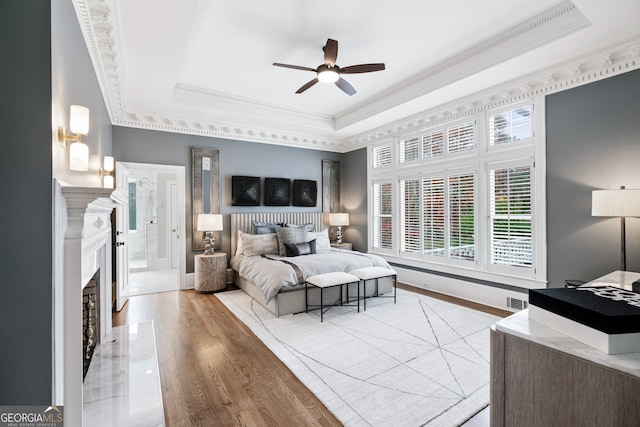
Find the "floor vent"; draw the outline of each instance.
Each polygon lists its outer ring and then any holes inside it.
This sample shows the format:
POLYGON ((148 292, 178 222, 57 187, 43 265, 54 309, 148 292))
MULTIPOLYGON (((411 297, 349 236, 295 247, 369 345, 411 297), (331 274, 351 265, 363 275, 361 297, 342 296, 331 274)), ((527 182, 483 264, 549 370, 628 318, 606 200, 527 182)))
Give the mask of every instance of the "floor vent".
POLYGON ((513 309, 518 310, 522 310, 527 308, 528 306, 528 302, 523 300, 510 297, 507 297, 507 307, 513 309))

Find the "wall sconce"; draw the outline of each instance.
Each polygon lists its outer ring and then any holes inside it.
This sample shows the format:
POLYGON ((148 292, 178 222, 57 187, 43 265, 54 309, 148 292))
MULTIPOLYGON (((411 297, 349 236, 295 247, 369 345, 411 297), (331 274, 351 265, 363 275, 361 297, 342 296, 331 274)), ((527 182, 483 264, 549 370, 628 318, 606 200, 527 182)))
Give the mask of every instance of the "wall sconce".
POLYGON ((344 226, 349 226, 349 213, 329 213, 330 221, 330 226, 337 226, 336 238, 338 244, 342 244, 342 237, 343 239, 342 228, 344 226))
POLYGON ((114 188, 114 158, 110 156, 104 156, 103 163, 103 167, 99 171, 99 176, 103 178, 103 188, 114 188))
POLYGON ((203 231, 205 235, 204 239, 205 245, 204 255, 210 255, 214 254, 214 244, 215 246, 213 231, 219 231, 223 230, 223 216, 220 214, 198 214, 197 221, 197 231, 203 231))
POLYGON ((70 105, 70 126, 71 134, 67 133, 64 126, 58 127, 58 142, 63 147, 69 146, 70 150, 70 159, 69 166, 71 170, 78 171, 88 171, 89 167, 89 150, 87 145, 82 142, 82 135, 87 135, 89 131, 89 109, 85 107, 77 105, 70 105), (68 141, 74 141, 69 145, 68 141))

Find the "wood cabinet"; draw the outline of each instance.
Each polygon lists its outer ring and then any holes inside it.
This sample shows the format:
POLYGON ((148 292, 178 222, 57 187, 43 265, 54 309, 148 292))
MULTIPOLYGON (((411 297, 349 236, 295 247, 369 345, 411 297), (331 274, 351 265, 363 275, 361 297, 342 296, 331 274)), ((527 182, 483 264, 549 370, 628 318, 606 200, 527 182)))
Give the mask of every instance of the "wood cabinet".
POLYGON ((492 427, 545 426, 625 426, 640 426, 640 353, 608 355, 529 320, 525 311, 498 322, 491 330, 491 382, 490 415, 492 427))

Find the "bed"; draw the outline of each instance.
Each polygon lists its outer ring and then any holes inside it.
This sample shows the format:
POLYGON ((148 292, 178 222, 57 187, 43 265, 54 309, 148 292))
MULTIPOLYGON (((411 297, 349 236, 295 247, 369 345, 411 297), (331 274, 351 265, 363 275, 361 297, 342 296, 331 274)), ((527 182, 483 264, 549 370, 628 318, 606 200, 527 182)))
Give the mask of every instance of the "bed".
MULTIPOLYGON (((349 271, 359 268, 373 266, 390 267, 388 263, 379 256, 346 250, 330 248, 323 213, 319 212, 288 212, 286 213, 247 213, 231 215, 231 265, 234 271, 235 284, 276 316, 279 316, 305 311, 305 298, 304 279, 313 275, 336 271, 349 271), (256 223, 266 226, 274 223, 304 226, 307 231, 308 238, 315 238, 318 249, 315 254, 288 257, 277 254, 269 245, 273 244, 273 236, 266 237, 256 234, 256 223), (257 245, 258 251, 253 248, 249 251, 241 243, 256 241, 267 242, 266 246, 257 245)), ((385 293, 392 290, 392 279, 380 280, 379 293, 385 293)), ((309 290, 309 304, 319 303, 319 291, 311 286, 309 290)), ((333 295, 325 293, 326 298, 339 299, 338 288, 333 295)), ((368 285, 368 292, 373 292, 373 287, 368 285)), ((355 295, 356 289, 350 290, 355 295)), ((270 234, 261 229, 264 234, 270 234)))

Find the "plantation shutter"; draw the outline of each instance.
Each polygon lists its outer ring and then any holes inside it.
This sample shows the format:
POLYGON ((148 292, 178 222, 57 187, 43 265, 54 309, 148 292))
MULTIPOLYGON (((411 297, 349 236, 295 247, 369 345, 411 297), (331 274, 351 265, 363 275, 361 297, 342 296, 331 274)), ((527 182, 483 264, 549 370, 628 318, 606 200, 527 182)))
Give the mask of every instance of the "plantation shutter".
POLYGON ((374 212, 373 247, 383 249, 392 249, 392 239, 393 235, 392 230, 392 184, 388 183, 373 183, 373 208, 374 212))
POLYGON ((428 255, 444 257, 445 239, 445 208, 444 181, 444 177, 432 177, 423 179, 423 215, 424 253, 428 255))
POLYGON ((503 112, 490 116, 489 121, 490 145, 498 145, 531 138, 533 136, 532 121, 532 106, 526 106, 503 112))
POLYGON ((474 122, 470 121, 462 124, 447 128, 447 144, 449 153, 455 153, 475 149, 474 130, 474 122))
POLYGON ((384 145, 377 147, 373 148, 372 153, 373 168, 377 168, 390 165, 392 164, 392 153, 391 144, 386 144, 388 145, 384 145))
POLYGON ((440 156, 444 154, 444 133, 442 129, 437 131, 423 135, 422 142, 423 158, 429 158, 436 157, 440 156))
POLYGON ((400 182, 401 212, 401 251, 406 252, 420 252, 420 231, 421 227, 420 202, 420 179, 412 179, 410 180, 403 180, 400 182))
POLYGON ((531 166, 522 166, 490 170, 490 217, 491 263, 497 265, 507 265, 521 267, 532 267, 532 261, 531 170, 531 166))
POLYGON ((473 173, 467 173, 463 174, 449 175, 449 257, 452 258, 466 260, 475 260, 475 178, 473 173))
POLYGON ((418 137, 414 137, 409 139, 400 141, 400 162, 403 163, 419 159, 420 154, 419 152, 420 146, 418 137))

